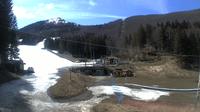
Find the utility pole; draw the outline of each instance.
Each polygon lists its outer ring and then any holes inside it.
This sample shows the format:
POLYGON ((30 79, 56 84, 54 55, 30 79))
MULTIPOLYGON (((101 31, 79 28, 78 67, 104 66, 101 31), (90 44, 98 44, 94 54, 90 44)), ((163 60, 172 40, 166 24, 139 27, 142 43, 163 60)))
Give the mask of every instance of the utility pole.
POLYGON ((196 106, 198 106, 199 100, 199 95, 200 83, 200 56, 199 59, 199 73, 198 84, 197 88, 198 86, 197 90, 198 88, 197 93, 196 95, 198 96, 196 96, 197 98, 196 106))

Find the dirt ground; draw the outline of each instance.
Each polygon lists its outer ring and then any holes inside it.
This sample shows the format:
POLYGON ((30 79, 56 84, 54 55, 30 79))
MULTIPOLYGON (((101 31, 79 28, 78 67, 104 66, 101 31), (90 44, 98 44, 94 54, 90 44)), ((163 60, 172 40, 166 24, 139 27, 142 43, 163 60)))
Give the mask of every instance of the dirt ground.
MULTIPOLYGON (((190 70, 183 69, 179 66, 176 58, 174 57, 166 56, 168 57, 162 57, 161 60, 154 62, 136 62, 132 63, 132 66, 134 66, 135 70, 136 77, 119 77, 115 78, 116 81, 118 85, 124 85, 124 83, 133 83, 152 86, 156 86, 170 88, 195 88, 197 87, 198 79, 198 72, 190 70)), ((158 101, 154 102, 150 102, 138 101, 126 97, 121 104, 118 104, 116 100, 115 95, 110 98, 103 101, 92 109, 92 112, 199 112, 200 108, 195 106, 196 102, 196 94, 194 93, 170 93, 172 94, 168 97, 161 97, 158 101)))
POLYGON ((198 75, 198 73, 194 71, 190 70, 182 69, 179 64, 179 62, 177 58, 172 56, 164 56, 160 58, 162 59, 154 62, 137 62, 133 63, 135 67, 136 71, 137 76, 138 75, 141 75, 161 77, 165 77, 180 78, 187 78, 189 77, 198 75))
POLYGON ((135 62, 131 63, 129 68, 134 68, 134 70, 136 77, 115 77, 115 79, 118 85, 123 85, 126 83, 134 83, 144 85, 153 86, 157 86, 167 88, 180 88, 184 89, 191 88, 195 88, 197 87, 198 79, 198 74, 200 74, 196 71, 189 70, 183 69, 177 64, 177 60, 175 57, 171 57, 170 56, 166 57, 162 57, 162 59, 158 61, 152 62, 135 62))
POLYGON ((200 110, 200 108, 195 105, 189 104, 176 104, 164 102, 157 101, 155 102, 148 102, 138 101, 127 98, 125 98, 121 104, 116 103, 114 96, 112 96, 112 97, 103 101, 99 104, 94 107, 91 111, 94 112, 199 112, 200 110))
MULTIPOLYGON (((143 85, 156 86, 170 88, 196 88, 198 81, 198 72, 184 69, 180 68, 175 57, 163 57, 159 60, 154 62, 135 62, 131 63, 131 67, 134 68, 135 73, 137 77, 115 77, 114 79, 118 85, 123 85, 126 83, 135 83, 143 85)), ((195 100, 195 94, 178 94, 174 93, 167 97, 161 97, 158 101, 154 102, 149 102, 137 101, 130 98, 126 97, 121 104, 115 103, 117 102, 115 96, 112 97, 103 101, 92 108, 91 112, 199 112, 200 108, 196 108, 194 98, 195 100)), ((94 84, 97 82, 103 82, 106 80, 105 82, 112 82, 114 78, 108 77, 110 76, 97 78, 95 77, 87 76, 74 73, 71 75, 69 75, 69 72, 64 72, 65 74, 59 79, 57 84, 48 89, 54 98, 68 98, 76 96, 88 90, 85 88, 94 84)))

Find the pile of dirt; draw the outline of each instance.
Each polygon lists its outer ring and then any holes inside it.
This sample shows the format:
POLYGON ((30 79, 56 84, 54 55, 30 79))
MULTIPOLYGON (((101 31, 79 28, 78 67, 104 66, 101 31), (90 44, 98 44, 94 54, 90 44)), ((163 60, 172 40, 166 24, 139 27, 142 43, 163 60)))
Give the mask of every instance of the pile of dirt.
POLYGON ((55 85, 49 88, 48 91, 51 97, 58 99, 59 98, 71 98, 77 96, 86 91, 87 91, 87 87, 91 86, 94 83, 95 79, 91 78, 91 77, 80 74, 67 72, 63 75, 62 76, 55 85))

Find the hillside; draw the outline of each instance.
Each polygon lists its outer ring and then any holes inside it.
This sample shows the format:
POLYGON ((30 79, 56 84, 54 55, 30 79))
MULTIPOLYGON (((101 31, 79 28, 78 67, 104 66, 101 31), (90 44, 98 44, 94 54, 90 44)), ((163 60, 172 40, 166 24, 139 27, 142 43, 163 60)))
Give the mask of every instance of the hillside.
MULTIPOLYGON (((62 53, 66 51, 70 52, 74 56, 79 57, 98 58, 102 56, 109 55, 114 55, 125 58, 133 59, 148 60, 148 55, 152 54, 156 55, 160 53, 164 53, 182 55, 190 55, 195 56, 199 55, 200 31, 200 10, 194 10, 190 11, 186 11, 159 15, 147 15, 135 16, 129 17, 124 20, 118 20, 108 23, 100 25, 87 25, 87 26, 75 24, 76 23, 65 22, 63 19, 59 18, 55 21, 51 21, 47 20, 34 23, 23 28, 19 30, 19 38, 23 39, 22 44, 35 44, 45 38, 47 38, 45 43, 45 47, 50 49, 57 50, 62 53), (52 38, 50 37, 62 37, 60 38, 52 38)), ((197 57, 190 57, 190 59, 186 59, 184 56, 180 58, 188 63, 193 63, 197 64, 197 57)))
MULTIPOLYGON (((20 29, 19 32, 23 32, 27 33, 40 35, 45 36, 62 36, 78 34, 82 34, 87 32, 99 34, 105 34, 116 38, 121 36, 120 35, 123 21, 122 20, 118 20, 108 23, 100 25, 90 25, 86 26, 82 25, 76 25, 78 24, 67 22, 69 23, 61 23, 55 24, 50 22, 49 24, 48 20, 44 20, 46 21, 40 21, 29 25, 25 27, 20 29)), ((125 30, 124 30, 126 35, 133 34, 137 31, 141 24, 145 25, 146 24, 156 25, 159 22, 174 21, 176 20, 181 21, 185 20, 189 21, 193 23, 195 22, 199 22, 200 12, 200 10, 193 10, 191 11, 186 11, 173 13, 158 15, 147 15, 135 16, 129 17, 124 20, 124 26, 125 30)))
POLYGON ((148 24, 155 25, 159 22, 162 23, 160 22, 174 21, 176 20, 181 21, 185 21, 183 20, 189 21, 193 23, 195 22, 199 22, 200 20, 199 21, 200 13, 200 9, 197 10, 187 11, 171 13, 167 14, 155 15, 148 15, 136 16, 128 17, 126 20, 125 18, 126 34, 133 34, 133 32, 136 32, 140 25, 143 24, 148 24))

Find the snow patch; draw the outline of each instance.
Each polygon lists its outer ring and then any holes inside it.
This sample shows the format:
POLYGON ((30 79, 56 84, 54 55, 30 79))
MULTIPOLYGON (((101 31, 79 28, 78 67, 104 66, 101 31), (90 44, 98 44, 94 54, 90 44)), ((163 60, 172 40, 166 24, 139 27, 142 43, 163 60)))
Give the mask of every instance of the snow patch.
POLYGON ((52 18, 48 20, 47 19, 47 23, 60 24, 64 24, 65 22, 65 20, 59 17, 55 18, 52 18))
POLYGON ((35 71, 35 77, 26 78, 27 81, 31 83, 36 91, 46 91, 47 89, 47 88, 56 83, 56 79, 57 79, 60 77, 53 73, 57 73, 58 69, 63 67, 72 66, 73 64, 74 63, 70 61, 60 57, 55 54, 50 52, 47 50, 43 49, 44 47, 44 41, 42 41, 35 46, 21 45, 19 46, 20 52, 19 58, 20 57, 26 63, 25 65, 25 69, 27 69, 29 67, 33 67, 35 71))
MULTIPOLYGON (((35 92, 41 91, 45 92, 50 86, 54 85, 57 81, 56 80, 60 77, 55 74, 56 73, 57 73, 59 68, 77 66, 85 66, 85 63, 74 63, 66 59, 60 57, 56 55, 57 51, 53 51, 54 53, 47 51, 49 50, 44 49, 44 44, 45 40, 42 41, 35 46, 21 45, 18 47, 20 50, 19 55, 20 53, 19 57, 26 63, 24 67, 26 69, 28 69, 28 67, 33 67, 35 72, 33 75, 35 76, 33 77, 29 77, 23 78, 27 81, 32 84, 35 90, 36 90, 35 92)), ((95 63, 93 59, 91 62, 87 62, 86 65, 89 66, 93 66, 95 63)), ((54 38, 61 38, 59 37, 51 37, 54 38)))
POLYGON ((152 90, 142 89, 132 89, 127 87, 121 86, 94 86, 96 87, 91 87, 87 89, 91 91, 92 91, 93 95, 97 96, 104 95, 115 95, 116 93, 120 93, 126 96, 128 96, 132 98, 137 100, 148 101, 155 101, 162 96, 169 96, 169 93, 168 92, 164 92, 152 90))
POLYGON ((51 39, 56 40, 56 39, 60 39, 62 37, 51 37, 51 39))
POLYGON ((59 52, 55 50, 51 50, 52 52, 57 54, 59 52))
POLYGON ((18 42, 22 42, 24 40, 22 39, 18 39, 18 42))
POLYGON ((91 108, 101 102, 103 100, 109 97, 102 97, 100 98, 94 97, 89 100, 85 101, 72 102, 64 103, 60 103, 49 101, 42 101, 39 99, 37 99, 31 100, 30 104, 31 103, 33 107, 34 112, 35 111, 38 112, 42 112, 46 111, 51 112, 59 111, 66 112, 90 112, 91 108))

